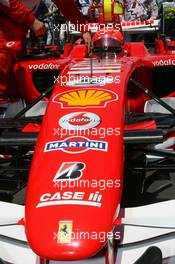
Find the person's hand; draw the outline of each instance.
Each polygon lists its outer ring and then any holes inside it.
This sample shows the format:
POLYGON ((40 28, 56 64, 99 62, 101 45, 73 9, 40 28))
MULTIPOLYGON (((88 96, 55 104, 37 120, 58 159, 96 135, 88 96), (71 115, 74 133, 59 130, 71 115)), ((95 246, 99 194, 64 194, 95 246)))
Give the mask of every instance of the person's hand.
POLYGON ((90 51, 91 47, 91 34, 88 32, 87 32, 83 34, 83 37, 84 41, 88 48, 88 53, 90 51))
POLYGON ((33 32, 35 33, 35 35, 39 36, 40 35, 44 35, 46 33, 46 29, 43 22, 42 22, 37 19, 35 19, 33 23, 30 27, 33 32))

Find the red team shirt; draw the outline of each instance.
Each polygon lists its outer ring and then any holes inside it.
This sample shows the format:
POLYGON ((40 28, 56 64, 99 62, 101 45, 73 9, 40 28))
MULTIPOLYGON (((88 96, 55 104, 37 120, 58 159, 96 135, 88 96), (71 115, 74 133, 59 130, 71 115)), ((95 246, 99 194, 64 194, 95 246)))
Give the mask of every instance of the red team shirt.
MULTIPOLYGON (((0 0, 0 17, 2 14, 6 14, 9 18, 15 22, 24 23, 27 25, 31 25, 34 22, 35 18, 33 14, 31 13, 30 9, 27 8, 23 3, 18 0, 0 0)), ((37 2, 35 1, 29 1, 32 2, 37 2)))

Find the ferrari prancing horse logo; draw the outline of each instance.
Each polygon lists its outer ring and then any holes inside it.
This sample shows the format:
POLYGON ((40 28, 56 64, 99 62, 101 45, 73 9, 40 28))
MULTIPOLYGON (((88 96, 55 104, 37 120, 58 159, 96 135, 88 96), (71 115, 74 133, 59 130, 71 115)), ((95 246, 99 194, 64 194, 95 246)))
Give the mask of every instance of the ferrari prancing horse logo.
POLYGON ((66 220, 68 221, 59 221, 58 234, 57 239, 57 243, 71 243, 72 234, 72 230, 73 226, 72 221, 66 220))

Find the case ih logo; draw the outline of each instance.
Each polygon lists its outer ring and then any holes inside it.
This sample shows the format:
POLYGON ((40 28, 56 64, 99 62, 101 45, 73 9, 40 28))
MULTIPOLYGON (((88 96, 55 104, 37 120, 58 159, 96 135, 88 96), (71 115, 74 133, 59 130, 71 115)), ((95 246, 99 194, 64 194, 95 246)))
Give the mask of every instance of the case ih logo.
MULTIPOLYGON (((94 193, 89 193, 77 191, 75 192, 71 192, 70 190, 66 192, 62 192, 50 193, 48 192, 41 195, 39 201, 35 208, 39 208, 48 206, 63 205, 77 205, 90 206, 101 207, 102 205, 101 201, 102 199, 102 195, 98 190, 94 193)), ((53 180, 54 181, 56 185, 59 181, 73 181, 78 179, 82 177, 83 173, 82 171, 85 169, 85 163, 81 162, 63 162, 53 180)))
POLYGON ((72 136, 74 137, 70 137, 61 141, 55 141, 46 143, 44 152, 57 151, 59 151, 60 150, 64 152, 73 154, 85 152, 89 150, 107 151, 108 149, 108 142, 103 141, 89 140, 88 138, 84 137, 76 136, 72 136))
POLYGON ((85 163, 79 162, 63 162, 58 171, 53 180, 55 182, 65 180, 77 180, 77 179, 81 178, 82 174, 82 170, 83 171, 85 167, 85 163))
POLYGON ((92 107, 93 108, 98 107, 103 108, 101 107, 106 107, 107 104, 113 101, 117 101, 118 99, 118 95, 112 91, 100 89, 82 89, 78 90, 71 90, 57 95, 53 98, 53 102, 61 104, 61 108, 65 108, 80 107, 84 108, 88 107, 92 107))
POLYGON ((62 117, 59 121, 59 125, 64 129, 69 130, 81 130, 90 129, 99 125, 101 121, 101 118, 97 115, 93 113, 87 112, 77 112, 75 113, 71 113, 62 117))

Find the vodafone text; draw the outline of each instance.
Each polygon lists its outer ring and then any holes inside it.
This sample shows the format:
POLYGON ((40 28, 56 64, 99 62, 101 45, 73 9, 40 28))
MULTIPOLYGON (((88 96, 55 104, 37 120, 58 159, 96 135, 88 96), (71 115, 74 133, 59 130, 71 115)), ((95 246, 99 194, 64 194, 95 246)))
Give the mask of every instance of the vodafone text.
POLYGON ((48 64, 47 62, 47 64, 43 63, 41 64, 35 64, 29 65, 29 69, 32 70, 50 70, 59 69, 60 68, 59 65, 58 65, 51 63, 48 64))
POLYGON ((152 62, 154 66, 168 66, 175 65, 175 58, 174 60, 170 59, 166 59, 168 60, 164 60, 154 61, 152 62))

